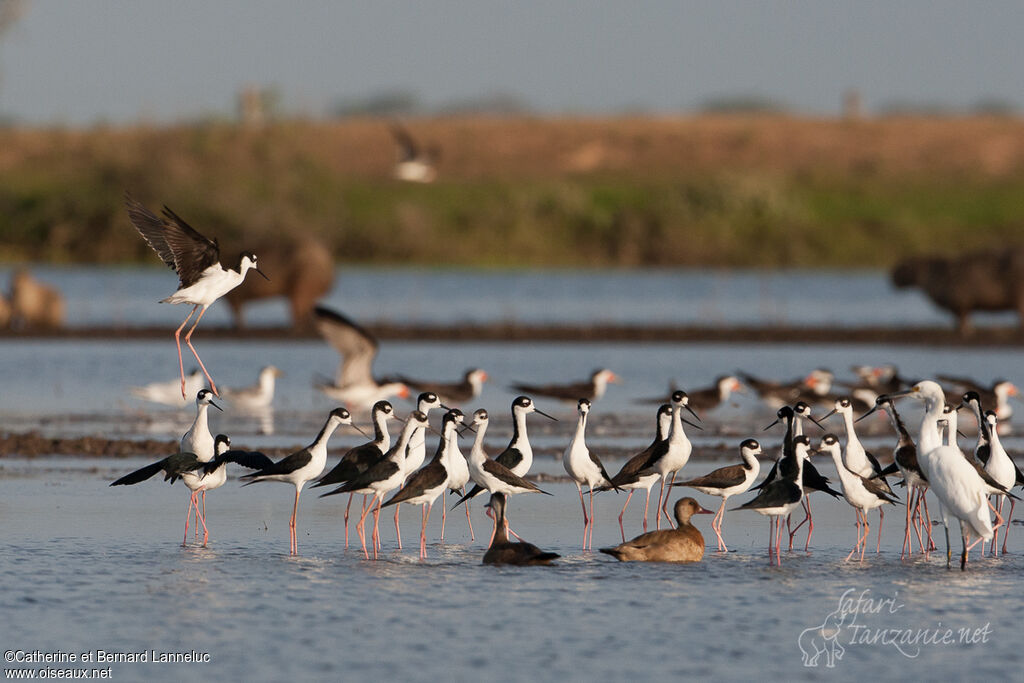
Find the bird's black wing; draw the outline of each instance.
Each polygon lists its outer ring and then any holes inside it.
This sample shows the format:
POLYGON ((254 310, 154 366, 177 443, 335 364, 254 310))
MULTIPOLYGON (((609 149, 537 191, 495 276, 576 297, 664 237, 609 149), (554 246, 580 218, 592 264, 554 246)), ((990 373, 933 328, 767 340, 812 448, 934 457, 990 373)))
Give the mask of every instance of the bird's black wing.
POLYGON ((234 463, 246 468, 256 470, 264 470, 273 467, 274 463, 269 457, 259 451, 229 450, 217 456, 203 467, 205 473, 213 472, 221 463, 234 463))
POLYGON ((164 221, 150 211, 126 192, 125 203, 130 221, 144 239, 158 255, 165 264, 173 270, 176 270, 176 263, 173 251, 168 244, 165 238, 164 221))
POLYGON ((591 460, 597 467, 602 476, 617 492, 621 492, 623 490, 612 482, 612 478, 607 471, 596 454, 588 450, 588 454, 591 460))
POLYGON ((417 471, 394 496, 381 506, 384 507, 403 502, 421 495, 424 491, 441 486, 447 479, 447 472, 444 467, 436 463, 431 463, 417 471))
POLYGON ((401 161, 410 161, 414 160, 418 157, 419 153, 417 145, 412 137, 405 128, 394 122, 391 126, 391 132, 394 139, 399 148, 401 161))
POLYGON ((187 286, 195 282, 205 269, 219 262, 219 249, 216 241, 208 239, 195 230, 168 208, 164 206, 164 238, 174 257, 176 270, 183 286, 187 286))
MULTIPOLYGON (((260 470, 243 476, 242 479, 254 479, 267 476, 289 474, 307 465, 312 459, 312 455, 308 449, 304 449, 291 454, 270 466, 260 470)), ((251 481, 248 483, 255 483, 251 481)))
POLYGON ((124 476, 111 483, 110 486, 131 485, 147 480, 163 470, 166 463, 167 458, 164 459, 139 469, 124 476))

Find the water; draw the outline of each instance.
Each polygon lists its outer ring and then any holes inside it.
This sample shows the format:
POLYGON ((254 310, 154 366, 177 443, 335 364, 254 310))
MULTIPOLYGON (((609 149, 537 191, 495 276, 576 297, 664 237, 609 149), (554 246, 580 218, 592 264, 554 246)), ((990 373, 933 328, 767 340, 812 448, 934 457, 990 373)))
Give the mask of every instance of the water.
MULTIPOLYGON (((108 664, 116 680, 225 680, 390 679, 609 680, 693 677, 811 679, 827 667, 804 667, 800 635, 836 611, 844 594, 892 601, 880 614, 862 603, 841 633, 845 653, 830 674, 845 680, 913 674, 940 679, 1002 675, 1021 664, 1016 635, 1022 531, 1014 527, 1006 559, 973 559, 968 572, 946 571, 941 557, 899 561, 902 509, 889 511, 881 555, 869 554, 863 564, 843 562, 855 535, 846 503, 816 499, 813 552, 785 554, 781 569, 766 566, 767 521, 754 513, 728 512, 724 531, 732 552, 689 566, 632 565, 578 550, 582 524, 575 487, 557 482, 542 485, 555 495, 513 499, 508 516, 523 537, 564 557, 556 567, 515 569, 480 566, 489 525, 478 498, 471 507, 478 540, 470 543, 461 509, 449 515, 446 545, 437 544, 439 508, 432 513, 427 562, 417 560, 418 510, 403 509, 404 551, 396 551, 390 513, 383 518, 384 557, 373 563, 342 542, 340 497, 324 500, 304 491, 299 512, 299 558, 286 555, 292 488, 272 482, 242 489, 235 478, 209 496, 210 548, 180 547, 186 489, 157 481, 112 490, 107 483, 153 458, 5 458, 0 461, 0 598, 3 650, 209 652, 209 664, 108 664), (930 644, 901 653, 893 644, 850 639, 938 628, 969 629, 979 642, 930 644)), ((935 324, 942 316, 887 291, 882 275, 611 273, 469 274, 426 271, 345 271, 331 300, 358 318, 450 322, 464 319, 672 321, 935 324), (818 297, 823 291, 852 306, 865 291, 887 303, 848 309, 818 297), (712 295, 685 296, 687 288, 712 295)), ((468 366, 483 366, 492 377, 476 406, 492 413, 487 447, 494 453, 509 437, 510 383, 575 380, 604 365, 624 377, 595 406, 587 442, 615 468, 651 440, 653 408, 636 400, 663 394, 672 381, 691 388, 738 369, 784 380, 825 365, 842 377, 851 363, 896 363, 904 376, 932 376, 939 371, 985 379, 1013 375, 1024 359, 1018 349, 960 349, 878 345, 437 343, 384 342, 376 371, 454 380, 468 366)), ((43 435, 175 439, 189 426, 191 414, 131 398, 128 387, 176 376, 177 362, 170 334, 165 341, 0 340, 0 418, 5 431, 39 430, 43 435)), ((259 367, 270 362, 283 369, 271 422, 227 410, 211 414, 212 427, 245 448, 308 444, 333 404, 311 388, 315 374, 332 375, 339 358, 322 341, 204 341, 200 332, 195 341, 216 380, 231 387, 251 384, 259 367)), ((182 308, 154 305, 174 284, 169 272, 61 269, 39 273, 45 279, 66 279, 72 324, 176 324, 182 308)), ((734 448, 746 436, 756 435, 771 453, 782 435, 760 430, 774 416, 750 394, 705 416, 705 432, 692 432, 699 453, 683 471, 696 476, 727 462, 707 460, 710 447, 734 448)), ((529 418, 538 472, 555 474, 574 427, 573 408, 538 399, 560 422, 529 418)), ((616 544, 622 495, 600 495, 594 546, 616 544)), ((864 425, 868 447, 891 448, 894 439, 883 423, 864 425)), ((626 516, 626 534, 639 533, 640 500, 635 495, 626 516)), ((252 322, 279 324, 286 318, 269 303, 252 322)), ((332 440, 333 456, 362 437, 341 432, 332 440)), ((1004 439, 1013 451, 1024 446, 1013 432, 1004 439)), ((696 524, 712 539, 707 516, 696 524)), ((695 494, 709 508, 718 500, 695 494)))
MULTIPOLYGON (((576 323, 740 325, 929 326, 951 325, 951 317, 933 305, 919 290, 894 290, 883 271, 731 271, 656 269, 632 270, 473 270, 343 267, 324 303, 364 322, 447 324, 462 322, 576 323)), ((176 327, 188 312, 186 306, 154 305, 178 285, 174 273, 154 267, 33 267, 37 278, 56 286, 66 296, 68 325, 165 325, 176 327)), ((289 318, 283 300, 253 302, 247 309, 247 321, 254 326, 285 325, 289 318)), ((214 305, 204 317, 203 325, 228 325, 231 319, 228 306, 214 305)), ((1013 313, 977 314, 977 324, 1015 324, 1013 313)), ((0 266, 0 282, 7 282, 12 268, 0 266)))
MULTIPOLYGON (((1021 534, 1019 527, 1010 541, 1015 554, 999 560, 972 560, 968 572, 946 571, 940 558, 899 562, 900 511, 890 511, 882 555, 868 554, 864 564, 842 562, 854 534, 846 505, 816 500, 813 552, 785 554, 781 569, 765 563, 767 522, 756 513, 728 512, 724 533, 734 553, 711 553, 698 565, 621 564, 604 555, 578 550, 581 527, 575 489, 566 483, 545 485, 555 496, 512 501, 509 517, 520 534, 542 547, 564 555, 556 568, 497 568, 480 566, 488 525, 477 500, 472 503, 478 542, 470 543, 461 511, 449 514, 446 545, 437 545, 438 509, 433 510, 427 561, 416 559, 417 510, 403 509, 405 551, 396 551, 389 514, 381 522, 385 553, 378 562, 364 560, 357 546, 344 550, 340 518, 343 500, 317 500, 306 491, 299 508, 299 558, 286 556, 291 487, 270 483, 242 489, 234 481, 209 495, 210 548, 179 547, 186 490, 153 482, 111 490, 106 483, 140 462, 39 460, 4 462, 0 486, 5 531, 1 564, 4 649, 208 652, 210 664, 112 664, 116 680, 179 680, 197 675, 212 680, 305 680, 322 678, 412 680, 610 680, 698 677, 738 680, 811 679, 825 668, 804 668, 798 638, 837 609, 844 594, 894 601, 895 609, 872 615, 865 606, 842 638, 846 653, 831 673, 844 680, 896 677, 909 670, 923 678, 988 678, 1016 668, 1022 660, 1017 643, 1021 534), (987 643, 924 646, 913 660, 885 644, 851 644, 850 639, 884 629, 934 629, 988 629, 987 643)), ((596 546, 617 543, 619 497, 604 494, 597 499, 596 546)), ((627 532, 638 531, 640 506, 635 500, 627 513, 627 532)), ((712 538, 705 515, 697 523, 712 538)))

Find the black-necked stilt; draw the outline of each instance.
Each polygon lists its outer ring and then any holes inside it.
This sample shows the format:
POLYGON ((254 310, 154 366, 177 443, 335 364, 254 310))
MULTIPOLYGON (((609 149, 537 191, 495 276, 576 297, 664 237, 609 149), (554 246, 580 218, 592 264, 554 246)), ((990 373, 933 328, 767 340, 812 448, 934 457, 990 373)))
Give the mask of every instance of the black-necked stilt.
POLYGON ((488 374, 483 370, 476 367, 465 371, 462 381, 453 383, 446 383, 423 381, 401 376, 395 378, 414 390, 437 394, 440 400, 447 404, 463 404, 476 398, 481 394, 483 385, 489 378, 488 374))
POLYGON ((672 405, 664 404, 658 408, 656 416, 656 436, 648 447, 628 460, 620 470, 611 480, 611 485, 599 487, 599 491, 607 490, 613 486, 630 491, 619 516, 620 532, 624 543, 625 539, 623 516, 633 494, 636 489, 645 489, 646 495, 643 517, 643 531, 647 532, 647 510, 649 505, 650 489, 661 476, 656 472, 643 472, 647 463, 660 457, 668 448, 668 439, 673 413, 672 405))
POLYGON ((886 395, 890 399, 908 396, 924 401, 925 413, 922 419, 918 444, 918 461, 932 491, 940 500, 947 541, 947 568, 951 561, 951 550, 949 542, 949 525, 952 519, 959 520, 963 546, 960 569, 965 571, 968 551, 978 541, 991 539, 993 535, 992 523, 988 513, 987 489, 986 484, 958 447, 942 445, 938 423, 942 415, 945 399, 944 391, 935 381, 925 380, 904 391, 886 395), (968 546, 968 537, 973 535, 978 538, 968 546))
POLYGON ((426 527, 433 502, 447 489, 448 478, 447 463, 452 434, 456 428, 456 415, 450 411, 442 418, 442 431, 438 448, 430 462, 409 477, 402 489, 381 506, 384 507, 404 503, 422 506, 422 521, 420 541, 420 559, 426 559, 426 527))
POLYGON ((189 402, 188 396, 192 396, 205 387, 205 378, 200 368, 194 368, 185 378, 186 392, 182 395, 179 378, 163 381, 153 382, 143 386, 133 387, 130 390, 133 395, 143 400, 175 407, 185 407, 189 402))
MULTIPOLYGON (((533 451, 528 437, 526 417, 530 412, 535 412, 552 420, 557 421, 554 417, 536 408, 534 401, 528 396, 518 396, 513 400, 511 408, 513 417, 513 435, 506 449, 495 457, 495 461, 504 466, 520 477, 525 477, 533 463, 533 451)), ((483 487, 475 485, 467 495, 467 499, 475 497, 484 491, 483 487)))
MULTIPOLYGON (((345 483, 358 476, 381 459, 391 446, 391 441, 386 422, 395 417, 393 406, 387 401, 382 400, 375 403, 371 410, 371 418, 374 428, 374 436, 372 440, 348 450, 334 467, 310 486, 312 488, 345 483)), ((350 494, 344 513, 344 525, 345 547, 348 548, 348 522, 351 504, 354 494, 350 494)), ((367 499, 364 498, 364 511, 367 499)))
POLYGON ((408 418, 397 443, 379 460, 358 476, 336 489, 320 496, 324 497, 342 493, 357 493, 372 497, 369 507, 364 506, 357 528, 365 558, 370 558, 366 548, 364 526, 367 512, 374 507, 374 528, 372 536, 372 542, 374 549, 374 559, 376 559, 379 545, 379 514, 384 495, 400 487, 404 478, 406 455, 412 439, 427 427, 427 416, 419 411, 414 411, 408 418))
MULTIPOLYGON (((203 389, 196 393, 196 417, 189 429, 180 440, 179 451, 194 453, 201 462, 210 462, 216 454, 215 440, 208 424, 208 410, 210 406, 222 410, 213 400, 213 392, 208 389, 203 389)), ((194 506, 196 514, 195 533, 198 539, 198 529, 201 523, 205 527, 205 491, 202 486, 203 475, 186 471, 182 476, 183 483, 192 491, 190 507, 194 506), (202 499, 202 512, 198 499, 200 492, 202 499)), ((185 538, 183 546, 187 540, 188 516, 185 525, 185 538)))
MULTIPOLYGON (((465 486, 470 480, 470 473, 468 464, 458 445, 459 432, 458 426, 464 423, 464 415, 460 409, 449 409, 448 413, 453 415, 456 427, 451 433, 446 454, 447 459, 445 465, 448 475, 447 487, 449 491, 465 497, 465 486)), ((444 538, 446 519, 446 507, 442 502, 442 519, 440 541, 444 543, 444 538)), ((471 536, 471 540, 475 541, 475 536, 471 522, 468 501, 465 508, 468 526, 471 536)))
POLYGON ((247 251, 241 252, 236 268, 228 268, 221 264, 218 243, 200 234, 167 207, 163 208, 164 218, 158 217, 130 196, 125 196, 129 219, 144 239, 167 265, 179 275, 179 289, 160 303, 189 303, 195 306, 175 333, 183 397, 186 390, 180 343, 181 331, 198 309, 199 315, 185 336, 185 342, 194 355, 213 391, 217 395, 216 386, 191 342, 191 337, 196 327, 210 305, 229 291, 241 284, 250 268, 262 276, 267 277, 258 267, 256 255, 247 251))
MULTIPOLYGON (((878 484, 887 496, 892 497, 894 493, 882 473, 883 469, 873 454, 866 451, 856 433, 853 405, 853 399, 844 396, 836 399, 832 410, 821 419, 823 420, 835 414, 842 416, 846 432, 846 445, 842 454, 845 468, 858 476, 871 479, 878 484)), ((877 505, 879 516, 879 530, 875 553, 880 552, 880 538, 882 526, 884 522, 884 510, 881 504, 877 505)), ((856 511, 858 528, 862 516, 866 516, 866 508, 851 503, 856 511)))
POLYGON ((505 517, 506 496, 501 493, 493 493, 487 505, 494 515, 494 530, 489 548, 485 553, 481 563, 485 564, 534 565, 547 565, 561 556, 555 553, 542 551, 532 544, 522 541, 510 542, 507 535, 505 517))
POLYGON ((935 549, 932 538, 931 521, 927 506, 926 492, 929 486, 918 461, 918 449, 895 408, 893 401, 885 394, 876 399, 875 408, 857 419, 862 420, 877 410, 884 410, 898 435, 898 442, 893 452, 894 463, 875 476, 886 476, 897 472, 902 475, 904 484, 908 491, 904 540, 901 550, 901 560, 907 555, 912 553, 911 532, 912 524, 918 538, 920 552, 925 553, 935 549), (921 531, 923 525, 927 538, 926 545, 921 531))
POLYGON ((406 398, 410 395, 408 388, 402 382, 388 382, 381 384, 373 377, 372 366, 378 351, 378 342, 369 332, 342 314, 322 306, 316 306, 314 310, 314 320, 317 329, 329 344, 335 348, 342 357, 334 383, 320 382, 316 386, 330 398, 360 408, 371 407, 375 402, 395 396, 406 398))
MULTIPOLYGON (((426 450, 426 430, 420 430, 414 433, 407 450, 403 466, 403 476, 399 488, 405 485, 405 480, 414 472, 420 468, 425 460, 426 450)), ((435 408, 447 408, 436 393, 429 391, 424 391, 417 397, 417 410, 429 417, 430 411, 435 408)), ((403 548, 402 544, 400 522, 399 518, 401 506, 395 506, 394 522, 396 531, 396 535, 399 549, 403 548)))
MULTIPOLYGON (((688 405, 689 397, 683 390, 676 390, 670 400, 673 407, 672 427, 667 443, 667 448, 649 461, 641 473, 657 472, 661 478, 661 483, 656 511, 656 529, 660 529, 660 519, 663 513, 668 521, 666 483, 670 488, 678 471, 686 465, 692 452, 692 445, 682 427, 684 420, 681 414, 684 407, 699 421, 699 417, 688 405)), ((698 427, 687 421, 691 426, 698 427)))
MULTIPOLYGON (((803 435, 792 437, 792 461, 795 466, 779 465, 777 478, 762 488, 755 498, 732 510, 753 510, 770 518, 769 558, 771 563, 773 555, 777 564, 781 566, 780 546, 781 542, 781 519, 789 515, 800 503, 804 495, 802 480, 803 468, 809 453, 809 438, 803 435)), ((786 455, 785 460, 791 460, 786 455)))
POLYGON ((719 468, 704 476, 672 484, 676 486, 684 486, 694 488, 702 493, 722 497, 722 503, 712 522, 712 527, 717 537, 719 551, 728 551, 722 535, 722 527, 726 502, 729 497, 747 492, 760 473, 760 464, 757 456, 763 452, 760 445, 755 439, 745 439, 740 446, 740 452, 743 463, 719 468))
POLYGON ((255 385, 237 389, 225 387, 222 393, 223 397, 231 401, 232 407, 244 411, 256 411, 271 407, 274 396, 276 379, 284 374, 272 364, 261 368, 255 385))
POLYGON ((857 516, 856 526, 857 532, 857 542, 847 557, 847 561, 860 549, 860 562, 863 558, 870 530, 867 514, 872 509, 879 508, 885 504, 894 504, 900 502, 891 496, 891 491, 881 478, 870 478, 853 471, 843 462, 839 440, 834 434, 826 434, 822 439, 819 451, 832 457, 836 469, 844 499, 855 509, 857 516), (864 529, 861 535, 862 524, 864 529))
POLYGON ((424 149, 420 148, 407 130, 402 126, 396 123, 392 123, 390 129, 398 150, 398 160, 395 165, 393 173, 396 179, 408 182, 425 183, 433 182, 437 177, 436 165, 439 155, 439 150, 434 146, 424 149))
MULTIPOLYGON (((198 511, 196 490, 204 492, 218 488, 226 482, 226 464, 233 462, 250 469, 260 469, 271 462, 263 453, 235 450, 230 450, 230 440, 226 435, 220 434, 215 438, 215 448, 216 454, 212 460, 203 462, 194 452, 179 452, 124 476, 113 482, 110 486, 132 485, 148 479, 161 471, 165 474, 164 480, 173 483, 187 474, 198 477, 200 487, 190 494, 190 505, 186 520, 185 542, 187 538, 187 524, 194 505, 198 511)), ((203 547, 207 546, 209 533, 205 521, 205 508, 201 516, 197 514, 197 526, 201 523, 204 529, 203 547)))
MULTIPOLYGON (((475 437, 468 461, 469 474, 472 481, 492 494, 499 493, 508 496, 524 493, 546 493, 534 484, 522 478, 500 463, 489 458, 483 448, 483 440, 489 424, 489 417, 486 410, 478 409, 474 414, 471 426, 475 429, 475 437)), ((466 494, 454 505, 453 509, 462 503, 468 501, 470 494, 466 494)))
POLYGON ((328 441, 337 428, 343 425, 353 425, 349 411, 340 407, 331 411, 324 426, 310 445, 261 470, 244 476, 248 480, 245 486, 262 481, 278 481, 292 484, 295 488, 293 511, 289 522, 290 538, 290 554, 297 555, 297 535, 296 531, 297 507, 301 490, 304 485, 321 474, 326 464, 328 441))
POLYGON ((579 417, 576 430, 573 438, 563 455, 563 467, 577 486, 583 513, 584 524, 583 537, 583 549, 592 548, 593 519, 593 497, 595 486, 612 486, 612 479, 598 457, 586 446, 585 433, 588 416, 591 408, 591 402, 586 399, 579 399, 577 409, 579 417), (590 511, 589 517, 583 497, 582 488, 585 484, 589 488, 590 511))
POLYGON ((608 554, 621 561, 676 562, 698 562, 703 558, 705 547, 703 535, 690 521, 693 514, 711 514, 710 510, 705 509, 692 497, 685 497, 675 502, 674 511, 677 527, 645 533, 629 541, 624 542, 615 547, 601 548, 600 552, 608 554))
MULTIPOLYGON (((1021 473, 1009 456, 1002 444, 998 431, 998 418, 995 411, 990 410, 985 412, 983 418, 979 423, 980 428, 985 432, 989 442, 989 457, 984 469, 992 479, 1004 487, 1007 491, 1016 485, 1021 483, 1021 473)), ((1002 520, 1005 528, 1002 550, 1003 555, 1007 552, 1006 544, 1015 504, 1015 498, 1010 496, 1010 509, 1007 517, 1002 520)), ((997 503, 996 514, 998 518, 1002 518, 1002 510, 1007 494, 996 494, 997 503)), ((998 541, 998 526, 994 530, 992 546, 992 551, 995 555, 998 541)))
POLYGON ((567 384, 532 385, 524 384, 513 384, 511 388, 525 393, 542 396, 568 402, 576 402, 581 398, 585 398, 593 402, 601 398, 604 394, 609 383, 617 383, 621 380, 615 373, 607 369, 598 369, 593 372, 589 380, 582 382, 567 384))

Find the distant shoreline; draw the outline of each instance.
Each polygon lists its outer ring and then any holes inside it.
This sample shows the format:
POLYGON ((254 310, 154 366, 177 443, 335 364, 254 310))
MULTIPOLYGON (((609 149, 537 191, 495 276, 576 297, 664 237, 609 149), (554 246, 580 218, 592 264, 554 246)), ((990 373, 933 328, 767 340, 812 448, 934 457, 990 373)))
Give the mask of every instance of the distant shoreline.
MULTIPOLYGON (((972 348, 1024 346, 1024 331, 1017 327, 982 327, 967 336, 960 335, 951 327, 914 327, 760 326, 712 326, 679 325, 647 326, 603 324, 587 325, 564 325, 481 323, 442 325, 402 325, 380 323, 365 325, 379 340, 404 341, 504 342, 683 343, 776 343, 922 345, 972 348)), ((0 330, 0 340, 133 340, 162 339, 173 334, 173 327, 82 326, 51 330, 0 330)), ((196 338, 235 340, 313 340, 321 338, 314 332, 301 332, 289 327, 257 327, 241 330, 225 327, 204 327, 196 338)))

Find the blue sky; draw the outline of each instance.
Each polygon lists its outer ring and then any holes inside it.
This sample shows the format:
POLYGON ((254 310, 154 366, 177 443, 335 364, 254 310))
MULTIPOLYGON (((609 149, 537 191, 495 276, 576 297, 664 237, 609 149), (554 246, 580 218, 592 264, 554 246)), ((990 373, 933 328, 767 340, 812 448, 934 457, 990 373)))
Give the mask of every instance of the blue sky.
POLYGON ((966 109, 990 98, 1024 108, 1024 70, 1019 67, 1016 50, 1024 24, 1024 3, 998 0, 984 3, 936 1, 722 0, 711 2, 662 1, 461 0, 345 2, 321 0, 276 1, 266 0, 28 0, 28 13, 0 39, 0 114, 28 123, 160 122, 233 112, 236 91, 246 84, 277 88, 285 110, 313 116, 326 115, 338 102, 390 91, 409 91, 427 108, 500 93, 514 95, 539 113, 602 113, 639 109, 657 112, 692 110, 713 99, 747 95, 768 98, 807 114, 837 113, 844 90, 857 87, 869 112, 898 101, 966 109))

